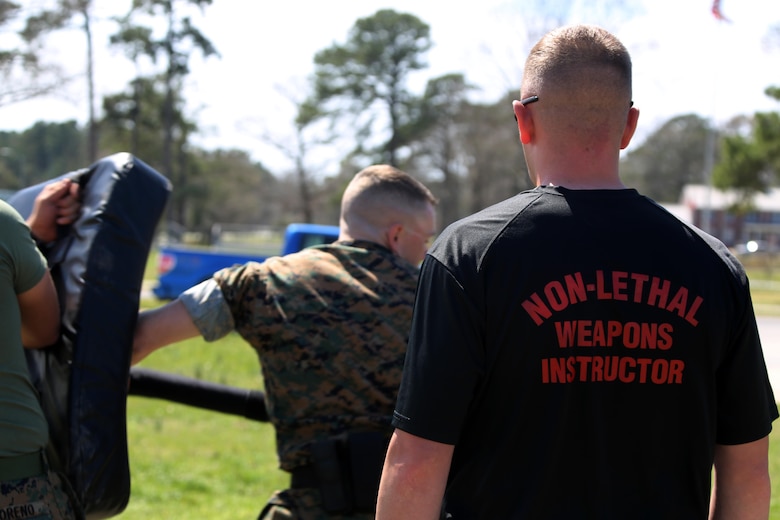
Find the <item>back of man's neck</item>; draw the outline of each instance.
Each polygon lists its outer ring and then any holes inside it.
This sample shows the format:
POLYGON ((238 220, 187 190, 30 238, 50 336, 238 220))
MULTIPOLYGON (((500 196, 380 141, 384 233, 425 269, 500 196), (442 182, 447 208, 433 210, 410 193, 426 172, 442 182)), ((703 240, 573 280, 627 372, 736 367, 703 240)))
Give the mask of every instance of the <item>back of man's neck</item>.
POLYGON ((615 190, 622 189, 626 189, 626 187, 619 178, 615 179, 607 178, 585 179, 575 179, 570 178, 566 179, 546 180, 540 180, 536 186, 562 187, 567 189, 576 190, 582 190, 611 189, 615 190))

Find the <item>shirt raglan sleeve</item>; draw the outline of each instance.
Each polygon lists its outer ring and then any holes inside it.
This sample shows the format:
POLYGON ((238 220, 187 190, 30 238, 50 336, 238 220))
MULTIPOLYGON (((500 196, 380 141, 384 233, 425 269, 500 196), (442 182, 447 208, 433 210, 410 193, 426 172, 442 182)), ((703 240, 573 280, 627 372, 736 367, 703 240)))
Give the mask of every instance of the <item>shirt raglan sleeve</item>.
POLYGON ((732 346, 718 369, 717 377, 718 393, 718 415, 716 443, 730 445, 751 442, 768 435, 772 428, 772 422, 778 418, 778 410, 769 380, 758 329, 750 297, 747 295, 744 315, 741 321, 741 326, 737 328, 732 346))
POLYGON ((455 444, 475 390, 483 374, 484 360, 480 312, 461 285, 444 266, 430 256, 425 259, 421 271, 402 380, 393 421, 395 427, 417 436, 448 444, 455 444))

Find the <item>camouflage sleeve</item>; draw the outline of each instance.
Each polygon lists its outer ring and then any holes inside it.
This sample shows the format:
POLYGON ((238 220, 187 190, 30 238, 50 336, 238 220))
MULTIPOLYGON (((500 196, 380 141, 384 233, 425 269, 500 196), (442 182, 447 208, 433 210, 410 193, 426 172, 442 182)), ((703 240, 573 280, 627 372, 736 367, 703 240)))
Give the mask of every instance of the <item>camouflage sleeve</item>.
POLYGON ((200 333, 206 341, 214 341, 223 337, 234 329, 234 320, 219 285, 212 278, 187 290, 179 296, 179 300, 183 303, 200 333))

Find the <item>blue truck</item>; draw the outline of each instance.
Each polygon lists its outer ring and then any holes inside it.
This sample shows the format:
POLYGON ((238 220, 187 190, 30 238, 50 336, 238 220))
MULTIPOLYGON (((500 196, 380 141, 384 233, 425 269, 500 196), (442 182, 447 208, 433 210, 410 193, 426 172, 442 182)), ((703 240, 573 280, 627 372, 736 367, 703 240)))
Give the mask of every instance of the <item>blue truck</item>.
MULTIPOLYGON (((187 289, 210 278, 217 271, 223 268, 252 261, 262 262, 267 257, 258 254, 202 249, 180 245, 159 247, 157 260, 158 280, 152 291, 157 298, 163 300, 173 299, 187 289)), ((338 238, 339 230, 338 226, 303 223, 294 223, 287 226, 284 235, 284 240, 280 256, 292 253, 313 245, 333 242, 338 238)))

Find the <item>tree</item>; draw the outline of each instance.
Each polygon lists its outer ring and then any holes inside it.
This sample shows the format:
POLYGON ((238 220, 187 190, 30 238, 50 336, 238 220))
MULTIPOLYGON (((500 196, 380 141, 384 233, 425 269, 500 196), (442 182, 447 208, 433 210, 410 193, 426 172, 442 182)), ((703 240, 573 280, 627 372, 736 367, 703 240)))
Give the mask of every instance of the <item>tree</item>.
MULTIPOLYGON (((752 118, 744 118, 741 125, 732 125, 732 131, 721 139, 721 157, 713 172, 713 181, 715 186, 722 189, 733 189, 738 193, 738 199, 734 209, 738 211, 751 210, 753 197, 759 193, 767 192, 770 186, 777 183, 780 172, 780 115, 776 112, 754 114, 752 118)), ((768 87, 764 93, 780 102, 780 87, 768 87)))
POLYGON ((461 143, 467 158, 467 166, 465 214, 473 213, 502 200, 532 186, 527 173, 527 168, 511 106, 514 94, 510 91, 503 99, 491 104, 469 104, 462 118, 466 123, 461 143))
MULTIPOLYGON (((124 46, 135 61, 143 54, 155 61, 162 57, 167 61, 162 75, 164 87, 164 99, 162 107, 162 127, 163 131, 161 171, 170 177, 174 185, 182 189, 186 181, 184 171, 181 167, 182 148, 186 146, 186 138, 192 131, 192 127, 177 127, 177 113, 181 113, 182 98, 180 94, 183 78, 189 74, 189 58, 194 51, 199 51, 206 57, 218 54, 212 43, 197 28, 193 26, 189 17, 178 18, 179 6, 195 6, 202 10, 213 0, 133 0, 131 11, 123 18, 119 19, 120 29, 118 33, 111 37, 111 43, 124 46), (161 37, 156 39, 152 29, 135 23, 135 17, 140 14, 145 14, 153 17, 162 14, 165 24, 165 34, 161 37)), ((179 199, 179 216, 183 215, 183 200, 179 199)), ((172 203, 169 207, 173 211, 175 207, 172 203)), ((169 221, 173 215, 169 212, 169 221)))
POLYGON ((278 89, 281 95, 286 98, 295 106, 296 115, 292 125, 294 134, 286 136, 273 135, 267 129, 260 132, 259 138, 276 149, 292 163, 293 173, 296 182, 298 198, 289 205, 301 216, 296 219, 305 222, 314 222, 315 215, 314 200, 314 181, 308 161, 312 150, 322 145, 329 144, 332 139, 318 132, 317 125, 321 115, 317 107, 311 104, 311 99, 296 99, 296 93, 305 92, 305 88, 280 86, 278 89))
POLYGON ((31 38, 36 39, 49 32, 66 28, 68 23, 74 16, 80 16, 83 20, 81 28, 84 32, 86 43, 86 69, 88 116, 87 158, 91 163, 98 159, 98 130, 96 121, 95 106, 94 71, 94 53, 92 33, 92 18, 91 14, 92 0, 56 0, 55 4, 52 9, 45 9, 27 19, 26 34, 31 38))
POLYGON ((305 136, 305 131, 308 124, 308 120, 305 115, 298 114, 295 124, 295 139, 296 147, 292 150, 288 150, 288 157, 294 161, 299 194, 300 198, 301 212, 304 222, 312 222, 313 216, 312 199, 310 183, 310 176, 305 163, 305 159, 308 151, 308 145, 305 136))
POLYGON ((399 165, 399 150, 408 145, 419 135, 417 98, 408 90, 407 83, 411 74, 426 67, 423 57, 432 45, 429 26, 414 16, 384 9, 369 17, 357 20, 344 45, 336 44, 315 54, 314 96, 310 105, 319 109, 319 115, 332 117, 334 123, 347 114, 352 116, 351 127, 356 129, 357 153, 369 156, 380 156, 382 162, 399 165), (384 141, 373 149, 369 139, 376 134, 376 125, 385 125, 384 141), (377 116, 384 116, 378 122, 377 116))
POLYGON ((41 10, 34 7, 24 7, 12 1, 0 0, 0 26, 3 32, 3 40, 0 46, 0 77, 2 81, 0 88, 0 106, 12 104, 48 94, 61 87, 64 81, 59 67, 43 61, 41 57, 42 36, 51 30, 58 28, 50 18, 45 10, 41 10))
POLYGON ((451 223, 463 214, 461 205, 462 183, 467 174, 467 159, 463 154, 462 138, 464 124, 469 125, 463 118, 467 102, 467 94, 473 87, 468 84, 462 74, 448 74, 428 81, 424 95, 420 103, 420 129, 428 129, 423 138, 413 145, 413 154, 410 161, 419 165, 410 167, 419 171, 435 171, 441 173, 441 180, 436 188, 442 224, 451 223))
POLYGON ((187 214, 186 220, 188 229, 209 230, 213 223, 259 224, 275 222, 283 208, 277 187, 279 183, 267 169, 259 164, 252 163, 247 152, 238 150, 222 150, 210 151, 194 150, 189 155, 190 167, 204 174, 195 176, 187 189, 197 196, 188 197, 187 214), (205 175, 209 172, 220 172, 215 175, 205 175))
POLYGON ((737 134, 725 136, 721 143, 721 158, 714 169, 713 176, 714 186, 723 189, 734 189, 739 196, 735 209, 742 211, 752 209, 752 200, 757 193, 766 193, 771 185, 776 184, 780 170, 780 114, 774 113, 756 113, 752 119, 751 133, 749 135, 737 134))
POLYGON ((92 32, 92 18, 90 13, 92 5, 92 0, 63 0, 72 2, 72 8, 81 15, 83 19, 83 23, 82 27, 84 32, 86 42, 87 84, 88 110, 88 155, 90 163, 98 160, 98 145, 99 137, 95 109, 94 63, 94 48, 92 32))
MULTIPOLYGON (((199 170, 185 166, 192 159, 188 152, 188 138, 197 127, 194 122, 187 119, 180 109, 181 103, 175 102, 173 115, 165 115, 166 94, 164 82, 158 77, 151 78, 136 78, 127 91, 105 97, 103 105, 104 118, 101 123, 103 130, 101 145, 106 150, 128 150, 171 179, 174 188, 169 205, 169 220, 174 220, 183 226, 190 224, 188 205, 195 204, 191 199, 208 196, 194 188, 199 170), (176 150, 176 167, 165 167, 165 157, 164 120, 165 116, 170 119, 171 126, 177 129, 173 137, 172 147, 176 150)), ((173 158, 168 159, 173 164, 173 158)))
MULTIPOLYGON (((103 119, 101 123, 103 129, 101 146, 106 149, 125 150, 141 158, 146 162, 162 171, 162 145, 163 139, 162 108, 165 95, 157 78, 136 78, 125 91, 105 96, 103 100, 103 119)), ((179 124, 187 124, 182 113, 178 112, 176 117, 180 118, 179 124)))
POLYGON ((74 121, 60 123, 52 123, 38 122, 22 132, 0 132, 0 188, 15 190, 39 183, 86 166, 85 149, 83 145, 85 138, 84 133, 74 121))
POLYGON ((648 137, 639 147, 628 153, 621 159, 621 173, 624 181, 649 197, 660 202, 678 202, 684 185, 706 183, 709 173, 706 169, 707 141, 710 130, 708 121, 695 114, 676 116, 665 123, 648 137))
MULTIPOLYGON (((766 153, 767 165, 775 175, 775 181, 780 173, 780 124, 778 124, 778 119, 779 115, 775 112, 761 117, 758 122, 757 139, 766 153)), ((780 87, 768 87, 765 91, 766 95, 780 102, 780 87)), ((777 31, 780 36, 780 26, 777 26, 777 31)))

